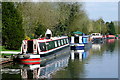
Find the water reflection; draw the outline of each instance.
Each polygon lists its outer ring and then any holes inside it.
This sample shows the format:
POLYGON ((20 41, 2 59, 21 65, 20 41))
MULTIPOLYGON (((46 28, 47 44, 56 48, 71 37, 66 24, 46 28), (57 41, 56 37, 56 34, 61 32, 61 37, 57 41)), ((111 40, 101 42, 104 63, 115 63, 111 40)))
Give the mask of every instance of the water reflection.
POLYGON ((92 44, 92 49, 96 51, 96 50, 99 51, 101 50, 101 44, 92 44))
POLYGON ((71 55, 68 66, 65 70, 58 71, 53 77, 54 78, 94 78, 92 79, 97 78, 117 78, 117 70, 118 72, 117 63, 117 55, 115 54, 114 53, 118 51, 114 51, 116 50, 114 49, 113 54, 114 55, 110 55, 109 52, 106 52, 107 47, 109 47, 106 45, 115 44, 113 43, 109 43, 106 41, 105 41, 101 43, 96 43, 92 44, 92 48, 91 49, 87 51, 88 50, 79 50, 75 51, 73 50, 71 51, 71 55), (64 74, 66 75, 63 75, 64 74))
POLYGON ((112 52, 114 51, 116 44, 115 43, 115 39, 110 39, 106 40, 106 47, 107 49, 105 50, 112 52))
POLYGON ((84 58, 85 60, 89 55, 89 49, 85 50, 84 49, 80 50, 71 50, 71 58, 72 60, 77 59, 79 59, 81 62, 84 58))
POLYGON ((64 69, 66 70, 61 70, 56 72, 56 74, 51 77, 55 78, 78 78, 85 77, 85 71, 84 66, 85 62, 84 59, 87 59, 89 55, 89 49, 85 50, 84 49, 82 50, 71 50, 70 58, 69 61, 68 66, 64 69))
POLYGON ((90 50, 90 54, 99 55, 97 56, 102 56, 105 51, 106 47, 105 44, 105 40, 100 43, 98 42, 99 43, 94 43, 92 44, 92 48, 90 50))
POLYGON ((26 65, 21 65, 22 70, 21 68, 21 74, 22 78, 26 78, 30 79, 37 78, 49 78, 52 76, 50 75, 56 72, 56 71, 60 71, 59 70, 68 66, 68 62, 70 55, 66 55, 59 57, 50 61, 51 62, 47 62, 43 64, 31 65, 27 65, 27 68, 26 65), (40 66, 43 65, 45 66, 40 66))

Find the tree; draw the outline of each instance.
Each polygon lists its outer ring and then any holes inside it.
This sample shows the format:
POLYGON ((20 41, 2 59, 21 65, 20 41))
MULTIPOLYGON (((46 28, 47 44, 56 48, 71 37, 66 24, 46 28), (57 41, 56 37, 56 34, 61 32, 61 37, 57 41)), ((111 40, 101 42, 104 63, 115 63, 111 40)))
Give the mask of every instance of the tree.
POLYGON ((59 16, 57 15, 59 15, 57 9, 56 3, 46 2, 40 2, 36 3, 32 2, 23 2, 18 4, 16 5, 18 5, 18 9, 21 13, 23 18, 23 27, 25 31, 25 33, 27 36, 31 36, 30 35, 35 33, 36 31, 36 29, 40 23, 41 24, 44 25, 45 28, 47 29, 47 28, 52 30, 54 28, 52 27, 59 23, 58 20, 59 16))
POLYGON ((114 23, 113 22, 109 23, 108 22, 106 23, 108 28, 108 33, 112 35, 116 34, 115 29, 114 23))
POLYGON ((22 41, 24 38, 24 31, 22 27, 22 18, 18 11, 17 10, 14 5, 14 3, 10 2, 3 2, 2 5, 2 36, 3 46, 4 44, 6 48, 9 49, 19 49, 21 45, 22 41))
POLYGON ((43 25, 39 24, 38 23, 38 27, 36 27, 35 32, 35 36, 36 34, 37 38, 41 36, 40 35, 44 36, 45 34, 46 29, 43 25))

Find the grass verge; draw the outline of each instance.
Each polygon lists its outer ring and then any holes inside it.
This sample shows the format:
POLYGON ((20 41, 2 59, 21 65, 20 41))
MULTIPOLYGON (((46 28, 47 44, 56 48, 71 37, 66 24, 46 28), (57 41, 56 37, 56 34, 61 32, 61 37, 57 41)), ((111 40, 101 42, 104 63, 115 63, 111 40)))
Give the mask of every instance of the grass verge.
POLYGON ((3 51, 13 51, 20 52, 20 48, 19 50, 10 50, 5 48, 5 46, 0 46, 0 50, 3 51))

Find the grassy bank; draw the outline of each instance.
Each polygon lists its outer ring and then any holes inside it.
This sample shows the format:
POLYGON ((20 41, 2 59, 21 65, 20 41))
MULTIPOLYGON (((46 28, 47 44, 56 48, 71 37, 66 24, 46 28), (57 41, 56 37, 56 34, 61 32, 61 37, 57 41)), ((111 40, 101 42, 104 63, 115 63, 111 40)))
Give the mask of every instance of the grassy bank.
POLYGON ((22 50, 18 49, 20 50, 10 50, 5 48, 5 46, 0 46, 0 50, 3 51, 15 51, 20 52, 22 50))
MULTIPOLYGON (((10 57, 14 55, 12 54, 6 53, 0 53, 0 58, 10 57)), ((10 50, 5 48, 5 46, 0 46, 0 51, 13 51, 20 52, 20 48, 19 50, 10 50)), ((17 54, 13 54, 15 55, 17 54)))

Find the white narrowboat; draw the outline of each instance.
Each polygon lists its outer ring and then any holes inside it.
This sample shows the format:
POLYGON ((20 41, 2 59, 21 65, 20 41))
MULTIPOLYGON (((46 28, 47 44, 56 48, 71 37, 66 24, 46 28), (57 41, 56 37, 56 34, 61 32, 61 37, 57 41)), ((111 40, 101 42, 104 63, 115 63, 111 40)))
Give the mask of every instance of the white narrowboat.
POLYGON ((88 48, 89 48, 92 43, 91 44, 90 36, 88 35, 81 36, 77 35, 73 36, 72 36, 70 40, 70 44, 71 50, 82 50, 88 48))
POLYGON ((99 33, 92 33, 91 36, 92 39, 97 39, 95 38, 100 39, 104 37, 99 33))
POLYGON ((92 43, 102 43, 104 39, 103 37, 104 36, 99 33, 92 33, 91 35, 92 43))

